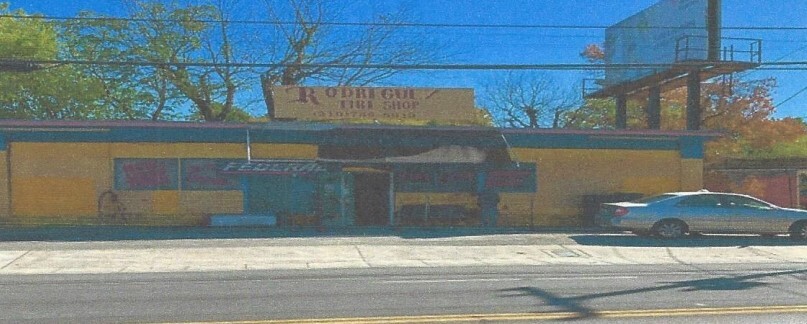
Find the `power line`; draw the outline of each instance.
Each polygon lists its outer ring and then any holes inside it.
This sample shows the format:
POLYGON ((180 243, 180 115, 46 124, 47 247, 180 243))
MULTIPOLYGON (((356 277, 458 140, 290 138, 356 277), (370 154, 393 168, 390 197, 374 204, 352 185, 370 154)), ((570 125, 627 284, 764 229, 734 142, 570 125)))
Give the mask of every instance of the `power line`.
MULTIPOLYGON (((598 30, 611 28, 618 29, 659 29, 682 30, 701 30, 706 27, 662 26, 617 26, 595 25, 556 25, 534 24, 460 24, 438 23, 382 22, 316 22, 317 24, 325 26, 364 27, 398 27, 421 28, 475 28, 498 29, 594 29, 598 30)), ((0 18, 31 19, 59 20, 64 21, 78 21, 82 20, 93 21, 153 22, 169 23, 190 22, 204 23, 209 24, 214 23, 272 25, 296 25, 302 23, 295 21, 267 20, 228 20, 204 19, 188 21, 184 20, 168 19, 129 18, 123 17, 70 17, 62 16, 18 15, 4 14, 0 18)), ((721 29, 726 30, 739 30, 746 31, 750 30, 765 31, 807 31, 807 26, 728 26, 721 29)), ((314 24, 314 22, 303 22, 309 24, 314 24)))
MULTIPOLYGON (((185 67, 219 67, 242 68, 282 68, 287 67, 310 68, 346 68, 412 70, 620 70, 643 69, 667 69, 671 68, 692 69, 715 66, 715 62, 684 62, 672 64, 640 63, 616 64, 585 64, 567 63, 545 64, 359 64, 347 63, 325 64, 249 63, 235 62, 227 63, 205 62, 160 62, 138 61, 110 61, 88 60, 0 60, 0 65, 29 64, 52 67, 62 65, 94 65, 117 66, 156 66, 185 67)), ((758 68, 769 70, 807 70, 807 61, 785 61, 783 62, 770 62, 758 64, 758 68)))
POLYGON ((784 104, 800 95, 802 93, 806 91, 807 91, 807 86, 806 86, 789 97, 781 102, 774 106, 774 108, 777 108, 784 104))

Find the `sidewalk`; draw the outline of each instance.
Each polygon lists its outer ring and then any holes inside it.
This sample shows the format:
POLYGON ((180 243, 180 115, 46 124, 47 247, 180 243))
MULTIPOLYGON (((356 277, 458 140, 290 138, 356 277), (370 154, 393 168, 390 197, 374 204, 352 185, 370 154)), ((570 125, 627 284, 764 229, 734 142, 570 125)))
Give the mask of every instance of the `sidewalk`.
MULTIPOLYGON (((239 238, 215 239, 30 242, 0 242, 0 275, 35 274, 77 274, 199 271, 229 271, 297 269, 405 267, 495 266, 567 264, 585 266, 620 264, 684 264, 689 265, 715 263, 807 263, 807 244, 791 243, 787 238, 765 239, 757 237, 724 237, 667 241, 623 235, 579 232, 565 233, 486 233, 482 230, 446 231, 417 236, 421 231, 410 230, 412 234, 384 234, 352 236, 347 233, 320 233, 316 236, 303 236, 310 233, 302 231, 296 235, 276 233, 270 238, 243 238, 244 234, 264 233, 256 229, 231 229, 230 235, 238 234, 239 238)), ((175 235, 178 229, 150 231, 152 237, 175 235)), ((183 233, 211 234, 201 228, 183 233)), ((142 230, 127 229, 142 240, 142 230)), ((61 229, 61 234, 77 233, 61 229)), ((38 235, 53 235, 48 230, 38 235)), ((6 228, 0 234, 9 234, 6 228)))

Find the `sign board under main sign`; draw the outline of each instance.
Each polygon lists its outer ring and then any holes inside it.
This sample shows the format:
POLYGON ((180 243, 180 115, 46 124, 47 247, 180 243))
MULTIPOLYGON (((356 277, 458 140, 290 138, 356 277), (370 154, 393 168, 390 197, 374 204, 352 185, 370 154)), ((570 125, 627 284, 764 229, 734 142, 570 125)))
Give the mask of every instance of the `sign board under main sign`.
POLYGON ((234 161, 228 163, 221 168, 220 172, 227 174, 257 174, 280 175, 303 174, 323 172, 327 172, 329 170, 323 165, 313 161, 234 161))
POLYGON ((480 116, 475 107, 473 89, 402 88, 384 87, 325 87, 279 86, 273 88, 274 102, 274 117, 304 120, 329 120, 352 119, 387 120, 426 120, 460 122, 472 122, 480 116))

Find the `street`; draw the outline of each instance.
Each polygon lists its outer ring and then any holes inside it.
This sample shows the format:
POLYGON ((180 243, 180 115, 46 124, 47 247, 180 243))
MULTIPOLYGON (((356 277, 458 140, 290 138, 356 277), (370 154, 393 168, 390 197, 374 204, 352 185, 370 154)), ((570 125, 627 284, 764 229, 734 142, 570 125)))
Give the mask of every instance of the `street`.
POLYGON ((402 323, 459 322, 532 322, 542 320, 572 320, 585 322, 646 323, 697 321, 728 322, 759 322, 801 323, 807 320, 807 247, 781 238, 719 236, 668 241, 613 234, 566 234, 554 233, 442 237, 436 238, 356 237, 86 242, 0 242, 1 323, 170 323, 203 322, 296 323, 308 322, 402 323))
POLYGON ((405 322, 423 320, 427 314, 434 321, 446 319, 473 321, 486 318, 502 321, 524 321, 546 319, 577 319, 592 320, 673 316, 696 316, 755 315, 761 312, 784 319, 807 318, 807 270, 801 265, 777 264, 690 266, 647 265, 639 266, 546 266, 445 268, 339 269, 295 271, 260 271, 209 273, 188 272, 135 274, 0 276, 4 293, 0 299, 3 323, 22 323, 197 322, 351 318, 360 322, 379 317, 394 317, 405 322))

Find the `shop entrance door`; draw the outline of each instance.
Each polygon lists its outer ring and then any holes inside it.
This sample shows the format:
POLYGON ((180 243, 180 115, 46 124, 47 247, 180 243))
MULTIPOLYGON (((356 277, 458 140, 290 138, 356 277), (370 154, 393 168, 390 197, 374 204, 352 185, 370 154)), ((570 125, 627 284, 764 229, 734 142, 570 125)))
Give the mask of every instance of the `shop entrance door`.
POLYGON ((389 224, 389 199, 390 183, 389 174, 385 173, 354 173, 354 180, 355 224, 359 226, 385 226, 389 224))

